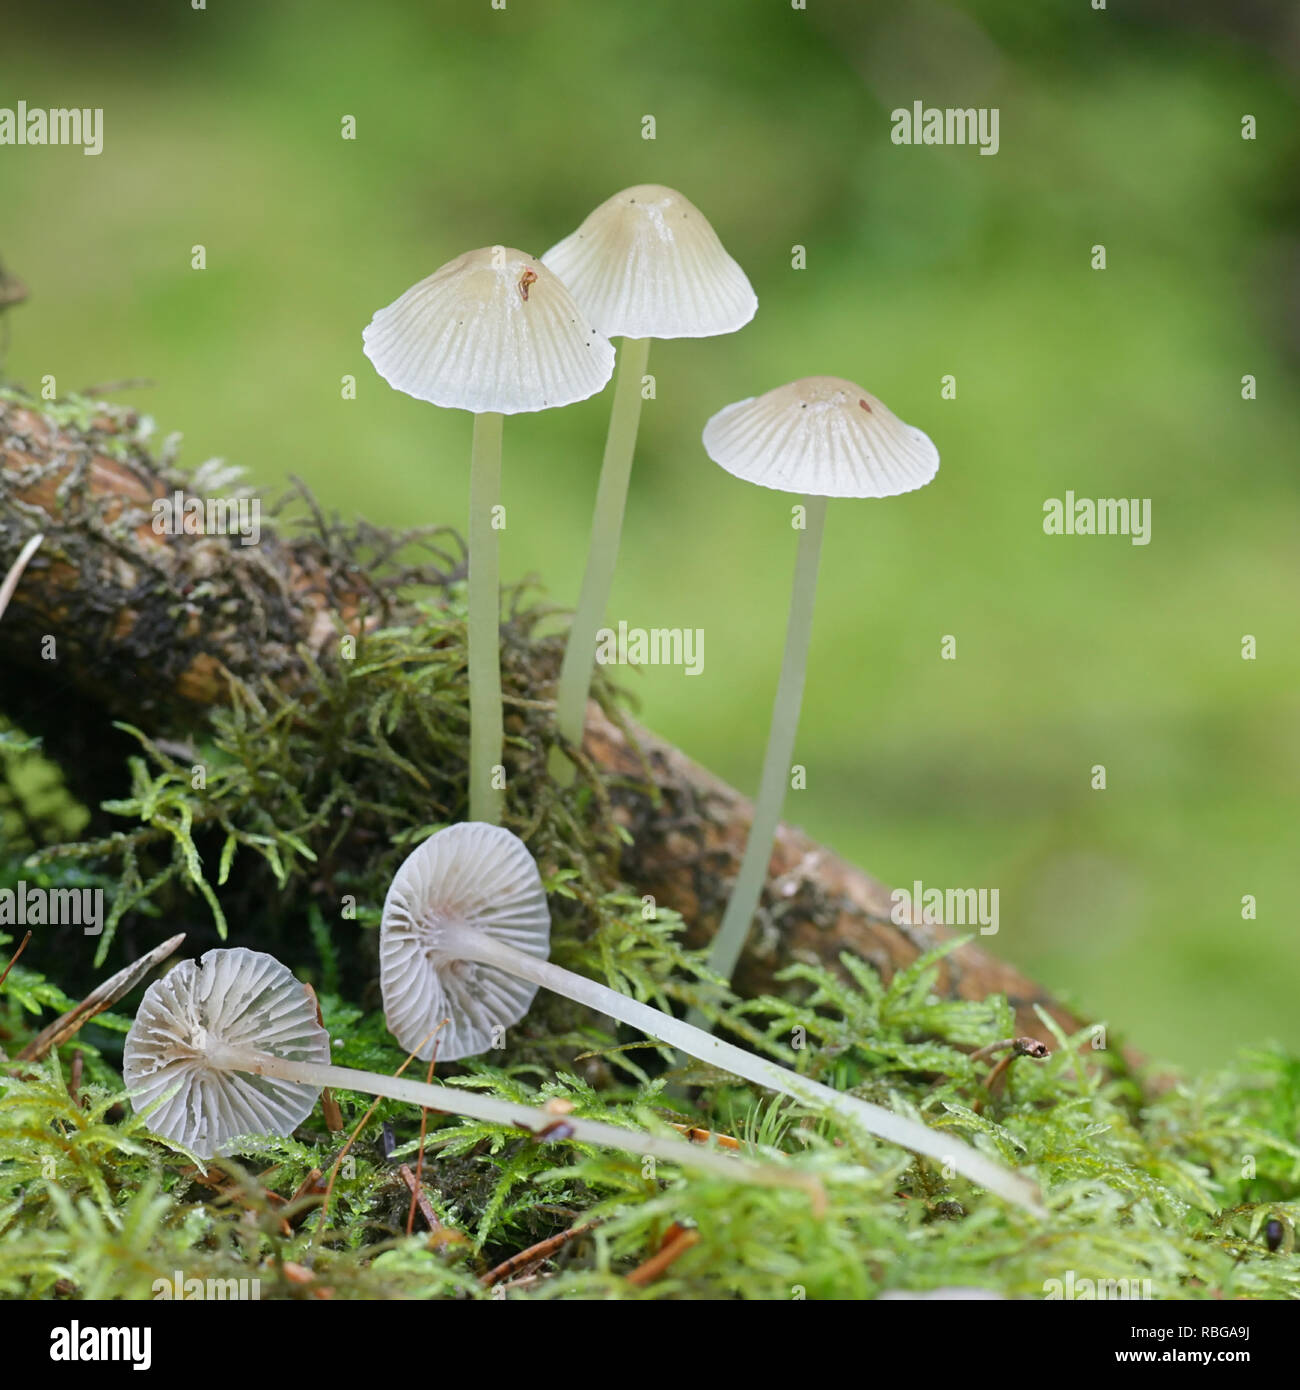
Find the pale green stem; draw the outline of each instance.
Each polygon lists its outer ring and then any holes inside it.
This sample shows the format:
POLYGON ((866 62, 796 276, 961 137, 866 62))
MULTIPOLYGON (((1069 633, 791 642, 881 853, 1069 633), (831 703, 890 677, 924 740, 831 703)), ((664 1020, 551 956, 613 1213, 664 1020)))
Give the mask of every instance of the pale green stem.
POLYGON ((765 1163, 730 1155, 683 1140, 625 1129, 573 1115, 558 1116, 550 1111, 466 1089, 444 1087, 412 1079, 340 1067, 332 1064, 295 1061, 258 1050, 223 1046, 212 1048, 211 1060, 222 1068, 316 1086, 349 1090, 384 1097, 446 1113, 451 1113, 523 1129, 540 1136, 546 1128, 562 1127, 564 1138, 653 1158, 734 1180, 766 1185, 802 1187, 819 1196, 816 1179, 773 1163, 765 1163))
POLYGON ((711 944, 708 965, 713 972, 729 981, 744 947, 766 881, 771 854, 789 782, 804 685, 827 500, 823 497, 806 497, 805 528, 800 534, 783 660, 757 801, 742 863, 720 927, 711 944))
POLYGON ((475 415, 471 467, 468 572, 468 665, 470 720, 469 819, 500 825, 504 793, 492 783, 502 759, 504 738, 500 670, 499 542, 492 515, 500 499, 503 416, 491 412, 475 415))
POLYGON ((635 1028, 687 1054, 759 1085, 782 1093, 886 1141, 934 1159, 980 1185, 1041 1216, 1043 1210, 1035 1183, 1005 1168, 953 1136, 806 1078, 775 1062, 740 1049, 699 1028, 591 980, 509 946, 484 930, 443 925, 439 951, 450 958, 479 961, 545 988, 635 1028))
MULTIPOLYGON (((643 378, 648 361, 650 339, 623 338, 619 356, 616 385, 591 530, 587 562, 577 607, 570 630, 557 689, 557 729, 564 740, 575 748, 581 748, 599 628, 605 617, 617 560, 641 409, 643 378)), ((550 760, 551 775, 564 786, 573 779, 573 764, 556 748, 550 760)))

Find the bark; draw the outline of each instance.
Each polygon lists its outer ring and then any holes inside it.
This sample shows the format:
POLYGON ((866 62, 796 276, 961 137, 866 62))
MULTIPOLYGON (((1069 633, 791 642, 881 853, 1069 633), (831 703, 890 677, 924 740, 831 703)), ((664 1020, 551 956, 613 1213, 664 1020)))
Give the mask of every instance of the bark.
MULTIPOLYGON (((170 443, 156 451, 134 412, 106 406, 39 408, 34 403, 0 395, 0 578, 34 532, 47 537, 27 569, 0 624, 0 707, 30 731, 43 733, 75 789, 91 797, 107 763, 120 761, 122 750, 107 730, 109 717, 127 718, 154 735, 184 731, 237 680, 254 682, 266 677, 293 691, 310 685, 310 658, 320 659, 338 628, 403 621, 410 585, 444 586, 462 574, 463 552, 452 533, 395 536, 361 522, 345 526, 313 510, 314 525, 296 533, 272 531, 250 548, 236 536, 158 536, 151 525, 152 502, 182 489, 193 497, 202 481, 172 468, 170 443), (391 561, 415 546, 420 563, 397 572, 391 561), (46 638, 55 636, 58 659, 50 660, 46 638)), ((696 946, 716 931, 745 843, 752 809, 745 798, 654 735, 633 725, 614 723, 594 701, 589 708, 584 750, 607 778, 612 806, 633 837, 620 866, 627 883, 684 915, 696 946)), ((780 992, 774 974, 796 959, 814 959, 836 968, 844 951, 866 958, 886 978, 953 933, 933 921, 893 922, 888 888, 785 824, 778 833, 763 904, 736 979, 741 993, 780 992)), ((939 992, 972 999, 1003 992, 1014 1005, 1021 1034, 1050 1040, 1032 1005, 1039 1004, 1070 1031, 1082 1022, 1025 975, 971 942, 946 958, 939 992)), ((553 699, 554 662, 542 662, 532 699, 553 699)))

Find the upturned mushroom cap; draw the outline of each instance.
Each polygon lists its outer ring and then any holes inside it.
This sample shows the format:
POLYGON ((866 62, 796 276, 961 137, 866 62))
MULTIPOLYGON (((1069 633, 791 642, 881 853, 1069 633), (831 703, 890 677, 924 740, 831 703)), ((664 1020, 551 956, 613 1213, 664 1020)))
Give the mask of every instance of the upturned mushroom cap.
POLYGON ((138 1112, 180 1083, 180 1089, 148 1117, 149 1129, 205 1157, 232 1151, 241 1135, 288 1134, 311 1113, 321 1088, 232 1070, 221 1059, 222 1046, 250 1049, 301 1062, 330 1063, 328 1034, 317 1022, 315 1005, 293 973, 270 955, 242 948, 208 950, 198 962, 186 960, 148 988, 125 1042, 123 1075, 138 1112))
POLYGON ((468 252, 438 269, 374 315, 363 333, 364 350, 380 375, 397 390, 437 405, 480 413, 514 414, 564 406, 598 393, 611 378, 615 356, 612 344, 594 328, 559 278, 539 261, 516 249, 490 247, 468 252))
POLYGON ((702 439, 708 456, 736 477, 765 487, 800 494, 831 497, 887 497, 917 489, 933 479, 940 463, 937 449, 926 434, 900 420, 880 400, 850 381, 832 377, 809 377, 725 407, 706 423, 702 439))
POLYGON ((482 823, 457 823, 431 835, 399 866, 384 903, 380 941, 381 985, 388 1027, 404 1048, 426 1059, 453 1060, 480 1053, 498 1044, 493 1034, 518 1022, 530 1008, 537 988, 495 967, 462 958, 449 938, 448 928, 481 931, 518 950, 544 960, 549 956, 550 913, 537 865, 524 843, 507 829, 482 823), (446 1019, 446 1025, 433 1038, 428 1035, 446 1019))
POLYGON ((727 252, 705 216, 679 192, 660 185, 639 185, 619 192, 595 209, 576 231, 546 252, 541 260, 562 279, 602 333, 637 338, 695 338, 730 333, 752 320, 758 300, 745 273, 727 252))

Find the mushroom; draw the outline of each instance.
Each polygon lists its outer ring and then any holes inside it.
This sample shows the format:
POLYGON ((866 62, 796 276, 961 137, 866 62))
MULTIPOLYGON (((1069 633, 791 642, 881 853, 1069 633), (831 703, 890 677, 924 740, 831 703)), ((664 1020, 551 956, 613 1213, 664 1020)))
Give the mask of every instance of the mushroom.
MULTIPOLYGON (((599 628, 608 602, 617 556, 641 408, 641 386, 652 338, 698 338, 734 332, 751 321, 758 299, 740 266, 729 256, 705 216, 677 190, 657 185, 639 185, 619 192, 595 209, 576 231, 546 252, 541 260, 560 276, 597 328, 608 337, 623 336, 614 399, 597 494, 586 569, 565 652, 557 690, 557 729, 568 744, 580 748, 599 628)), ((573 764, 558 749, 551 758, 551 774, 564 785, 572 780, 573 764)))
POLYGON ((786 1095, 882 1139, 949 1164, 975 1182, 1037 1213, 1041 1211, 1036 1187, 959 1140, 876 1105, 852 1097, 718 1039, 702 1029, 549 962, 550 915, 546 895, 535 860, 522 841, 507 829, 479 823, 458 823, 436 832, 419 845, 399 867, 385 900, 380 935, 381 986, 388 1027, 405 1049, 426 1058, 432 1055, 431 1030, 445 1019, 451 1021, 439 1036, 438 1057, 449 1061, 501 1044, 505 1031, 525 1014, 541 986, 635 1028, 694 1057, 786 1095))
POLYGON ((589 322, 555 273, 521 251, 497 246, 471 251, 446 264, 375 314, 363 333, 364 350, 378 372, 392 387, 421 400, 474 413, 470 495, 468 633, 470 720, 470 815, 496 823, 500 818, 503 796, 493 772, 501 761, 504 738, 500 682, 498 539, 493 517, 500 495, 502 416, 563 406, 598 393, 611 378, 614 348, 589 322))
POLYGON ((828 498, 882 498, 911 491, 931 482, 939 467, 938 451, 925 433, 900 421, 881 401, 850 381, 832 377, 809 377, 725 407, 706 423, 702 441, 709 456, 734 476, 767 488, 804 495, 804 526, 800 533, 784 652, 759 791, 745 853, 721 926, 712 941, 708 963, 714 972, 730 980, 759 904, 788 784, 803 692, 820 555, 828 498))
MULTIPOLYGON (((146 1113, 150 1130, 203 1158, 237 1151, 243 1138, 258 1134, 288 1135, 311 1113, 322 1087, 346 1089, 527 1130, 539 1138, 556 1136, 555 1112, 471 1091, 331 1065, 328 1033, 318 1022, 315 1003, 289 969, 270 955, 243 947, 207 950, 199 963, 188 959, 147 989, 125 1042, 123 1073, 135 1111, 146 1113)), ((732 1179, 820 1191, 812 1176, 769 1163, 730 1156, 686 1141, 629 1130, 567 1114, 562 1123, 563 1138, 663 1160, 732 1179)))

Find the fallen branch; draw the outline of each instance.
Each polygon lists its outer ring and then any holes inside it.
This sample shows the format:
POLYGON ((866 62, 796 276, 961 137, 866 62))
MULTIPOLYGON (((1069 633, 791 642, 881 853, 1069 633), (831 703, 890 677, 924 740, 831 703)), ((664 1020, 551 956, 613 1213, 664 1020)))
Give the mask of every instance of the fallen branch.
MULTIPOLYGON (((233 683, 270 680, 290 693, 310 687, 312 662, 325 661, 339 634, 416 619, 409 592, 413 583, 435 594, 463 576, 460 551, 448 534, 396 536, 361 523, 349 529, 327 521, 312 504, 315 530, 286 536, 270 528, 255 547, 241 545, 239 536, 158 535, 150 524, 152 503, 180 489, 197 496, 202 484, 152 454, 135 413, 117 406, 79 403, 52 412, 0 392, 0 574, 8 569, 36 534, 44 535, 0 625, 0 666, 27 674, 28 682, 5 690, 5 712, 50 742, 81 736, 80 757, 68 760, 91 788, 107 739, 77 733, 88 720, 125 717, 159 735, 191 726, 204 707, 227 700, 233 683), (52 668, 40 650, 51 633, 59 643, 57 720, 50 719, 52 668), (392 575, 394 556, 420 546, 422 566, 392 575)), ((703 945, 716 930, 747 839, 750 802, 678 751, 635 725, 616 723, 593 701, 588 712, 583 754, 602 776, 612 813, 631 835, 619 868, 624 881, 685 917, 691 945, 703 945)), ((781 991, 775 974, 797 960, 816 960, 838 970, 842 952, 864 958, 886 979, 954 933, 931 920, 893 920, 889 889, 786 824, 778 832, 762 907, 735 981, 742 995, 781 991)), ((1024 975, 970 942, 944 958, 936 987, 944 995, 978 1000, 1000 992, 1011 1001, 1021 1033, 1047 1041, 1037 1005, 1070 1032, 1082 1022, 1024 975)), ((535 706, 552 699, 555 663, 537 662, 536 688, 508 691, 519 705, 535 706)))

